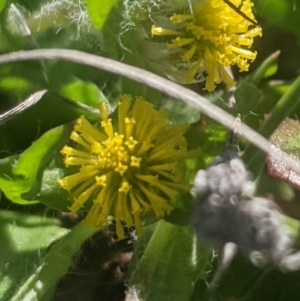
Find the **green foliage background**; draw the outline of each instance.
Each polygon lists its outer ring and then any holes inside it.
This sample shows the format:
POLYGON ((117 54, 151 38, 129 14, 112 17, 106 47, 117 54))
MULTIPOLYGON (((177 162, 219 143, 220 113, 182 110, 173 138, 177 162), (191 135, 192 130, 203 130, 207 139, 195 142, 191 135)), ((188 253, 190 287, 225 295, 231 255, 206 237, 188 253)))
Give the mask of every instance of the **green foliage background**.
MULTIPOLYGON (((77 230, 67 230, 59 226, 58 219, 52 217, 55 211, 67 211, 69 203, 66 193, 59 187, 57 180, 66 173, 59 150, 68 142, 73 121, 84 114, 91 123, 99 119, 95 110, 101 101, 105 101, 113 112, 116 107, 119 95, 125 93, 140 95, 158 107, 163 106, 170 110, 170 122, 180 124, 187 122, 192 126, 186 137, 190 148, 198 148, 202 151, 198 158, 187 161, 188 173, 191 183, 197 170, 206 166, 220 151, 226 143, 227 131, 224 127, 210 120, 186 104, 136 82, 88 67, 63 61, 26 61, 0 65, 0 112, 5 112, 25 100, 30 94, 47 89, 47 93, 36 104, 10 120, 0 120, 0 186, 1 192, 0 215, 0 300, 26 300, 26 290, 41 279, 35 277, 37 270, 47 261, 49 274, 47 290, 29 300, 50 301, 58 279, 49 277, 56 271, 51 265, 59 264, 59 257, 47 257, 51 244, 60 238, 60 248, 67 248, 71 239, 75 246, 66 256, 72 258, 81 244, 91 233, 75 236, 77 230)), ((184 194, 178 201, 180 205, 164 220, 147 223, 144 235, 137 239, 133 258, 130 264, 127 282, 129 287, 135 288, 147 301, 270 300, 300 300, 300 272, 283 274, 272 268, 261 271, 242 258, 237 258, 222 279, 219 288, 209 291, 206 284, 212 277, 216 264, 212 249, 201 241, 197 241, 188 221, 193 197, 184 194)), ((60 48, 75 49, 115 59, 155 72, 146 54, 149 49, 149 33, 143 33, 147 24, 145 9, 154 7, 156 1, 140 1, 140 6, 133 0, 30 0, 26 1, 0 0, 0 53, 41 48, 60 48), (128 7, 143 8, 133 13, 129 19, 128 7)), ((300 113, 300 80, 298 76, 300 68, 300 0, 255 0, 255 13, 265 35, 252 47, 258 50, 258 56, 249 73, 240 74, 234 70, 238 84, 234 94, 237 104, 233 107, 228 106, 231 93, 221 86, 215 92, 205 95, 200 85, 190 87, 235 116, 241 114, 241 120, 268 138, 286 117, 298 120, 300 113), (265 123, 266 114, 271 114, 265 123)), ((299 192, 288 184, 277 180, 270 180, 267 175, 265 155, 242 139, 241 146, 245 151, 245 161, 257 180, 258 194, 274 194, 280 204, 288 201, 296 205, 298 212, 286 210, 285 214, 300 219, 299 192)), ((295 143, 286 151, 294 154, 293 149, 300 149, 296 130, 295 143)), ((173 1, 174 6, 189 5, 185 0, 173 1)), ((57 273, 62 276, 67 270, 57 273)))

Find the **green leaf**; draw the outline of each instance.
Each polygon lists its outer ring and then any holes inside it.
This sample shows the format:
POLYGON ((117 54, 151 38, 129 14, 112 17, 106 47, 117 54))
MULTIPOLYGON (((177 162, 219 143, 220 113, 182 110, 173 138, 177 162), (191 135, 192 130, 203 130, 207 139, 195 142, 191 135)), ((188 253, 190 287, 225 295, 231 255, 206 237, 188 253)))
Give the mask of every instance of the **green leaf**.
MULTIPOLYGON (((143 38, 141 41, 139 30, 133 29, 131 17, 124 15, 124 5, 120 0, 115 6, 107 19, 105 24, 102 29, 104 43, 103 44, 103 49, 105 55, 116 60, 120 60, 125 63, 134 66, 147 70, 152 70, 149 67, 149 60, 145 57, 145 53, 140 48, 146 49, 148 45, 143 44, 144 37, 143 33, 143 38), (131 30, 126 31, 123 24, 125 24, 131 30), (124 51, 124 49, 128 49, 130 51, 124 51)), ((122 94, 131 94, 135 96, 142 96, 148 101, 159 106, 161 105, 161 92, 145 85, 124 77, 119 80, 121 88, 120 89, 122 94)), ((134 16, 140 23, 139 14, 135 10, 134 16)), ((143 13, 145 8, 146 3, 145 2, 142 9, 143 13)), ((113 82, 116 82, 116 79, 112 79, 113 82)), ((150 33, 150 25, 149 27, 149 35, 150 33)))
POLYGON ((284 209, 284 204, 294 204, 293 199, 294 201, 295 195, 295 190, 287 183, 271 177, 268 173, 268 169, 263 169, 258 176, 255 181, 256 183, 256 195, 267 195, 271 193, 275 196, 277 202, 280 202, 277 200, 282 200, 282 203, 276 203, 282 208, 285 213, 285 214, 289 214, 289 212, 285 207, 284 209))
POLYGON ((269 21, 269 22, 281 27, 287 29, 295 34, 300 38, 300 34, 298 28, 300 27, 299 8, 299 2, 296 0, 292 1, 280 0, 268 0, 268 2, 263 1, 259 0, 254 1, 256 12, 261 15, 269 21))
POLYGON ((0 78, 0 89, 6 91, 24 90, 27 92, 31 87, 32 86, 30 82, 23 78, 15 76, 9 76, 3 77, 5 76, 1 77, 0 78))
POLYGON ((192 172, 193 177, 196 170, 207 167, 205 166, 212 162, 216 155, 218 155, 224 146, 228 131, 225 127, 216 122, 209 119, 202 115, 200 122, 197 123, 191 126, 190 130, 185 135, 188 143, 189 149, 195 149, 200 148, 201 152, 197 158, 187 159, 188 167, 192 172))
POLYGON ((133 261, 131 267, 131 277, 129 281, 129 286, 137 287, 141 289, 142 296, 148 301, 163 301, 168 300, 177 301, 188 300, 191 298, 197 279, 206 279, 207 275, 206 271, 210 268, 211 250, 198 242, 191 228, 187 226, 186 227, 176 226, 161 220, 158 223, 152 235, 146 232, 144 237, 138 240, 133 261), (144 252, 140 251, 144 248, 144 252))
POLYGON ((199 279, 195 285, 195 290, 194 288, 193 294, 190 300, 188 301, 220 301, 223 299, 220 297, 218 297, 217 293, 215 290, 207 288, 207 283, 201 279, 199 279))
POLYGON ((240 84, 234 93, 236 103, 235 104, 233 108, 236 112, 243 114, 246 114, 255 109, 259 102, 261 94, 261 91, 252 83, 246 81, 240 84))
POLYGON ((169 99, 164 103, 164 107, 170 112, 168 116, 168 118, 172 123, 176 124, 180 124, 189 123, 189 124, 198 122, 200 118, 200 112, 196 110, 184 102, 176 99, 169 99))
POLYGON ((92 22, 95 27, 101 29, 105 23, 110 13, 114 6, 118 1, 119 0, 100 0, 102 1, 96 0, 86 0, 87 3, 88 13, 92 22))
POLYGON ((56 157, 60 150, 69 138, 71 128, 70 124, 52 129, 46 133, 18 157, 14 156, 0 160, 0 187, 7 197, 7 198, 16 203, 23 204, 33 203, 31 201, 37 201, 36 196, 41 187, 41 180, 43 172, 52 160, 56 157))
MULTIPOLYGON (((263 270, 257 268, 252 265, 248 260, 241 256, 237 256, 227 270, 223 273, 220 284, 218 288, 218 293, 226 300, 230 299, 235 300, 244 297, 252 288, 256 282, 260 280, 260 276, 263 274, 263 270)), ((261 299, 264 300, 273 300, 271 299, 261 299)))
POLYGON ((80 104, 74 101, 67 100, 58 94, 53 92, 47 92, 37 103, 20 114, 9 120, 4 124, 0 125, 0 135, 1 139, 0 143, 4 144, 3 149, 7 152, 0 152, 0 157, 8 153, 20 153, 20 151, 27 149, 32 143, 44 133, 53 128, 73 121, 83 115, 90 121, 95 123, 99 118, 99 113, 89 109, 89 107, 84 107, 80 104), (5 145, 9 145, 6 148, 5 145))
MULTIPOLYGON (((265 270, 261 276, 254 279, 253 284, 249 289, 249 290, 242 299, 246 301, 261 300, 269 300, 276 301, 289 300, 294 301, 298 300, 300 293, 299 281, 300 279, 300 272, 292 273, 282 273, 275 269, 270 268, 265 270)), ((240 280, 246 272, 245 269, 241 275, 240 280)), ((238 287, 239 282, 234 284, 238 287)))
POLYGON ((0 0, 0 13, 2 11, 5 6, 7 1, 5 0, 0 0))
POLYGON ((53 291, 59 281, 67 272, 72 265, 74 256, 80 249, 83 243, 95 233, 96 229, 89 227, 82 223, 80 223, 71 230, 68 234, 61 238, 58 242, 54 244, 41 260, 40 264, 28 279, 20 285, 14 295, 9 299, 12 301, 42 301, 49 296, 49 292, 53 291))
POLYGON ((0 210, 0 236, 1 242, 0 255, 1 259, 0 270, 0 292, 1 300, 11 300, 11 293, 26 279, 35 271, 37 266, 40 264, 41 258, 47 247, 56 240, 66 234, 69 230, 59 227, 59 220, 52 218, 48 218, 40 216, 23 214, 10 211, 0 210))
POLYGON ((286 300, 291 300, 295 301, 298 300, 300 292, 300 288, 298 284, 300 279, 300 272, 290 273, 281 273, 276 268, 270 267, 259 269, 253 266, 249 261, 242 257, 238 256, 233 262, 229 268, 224 274, 217 292, 224 298, 221 300, 242 300, 246 301, 263 300, 281 301, 286 300))
POLYGON ((50 169, 46 169, 43 174, 42 180, 41 189, 37 196, 35 198, 42 203, 51 208, 61 211, 69 211, 68 206, 71 204, 68 198, 69 194, 66 190, 62 189, 57 180, 66 176, 66 169, 64 169, 55 167, 50 169))
POLYGON ((171 211, 172 212, 163 219, 166 221, 172 223, 176 225, 185 226, 189 225, 190 217, 192 212, 194 199, 190 193, 181 193, 177 199, 176 202, 176 207, 171 211))
POLYGON ((61 88, 61 95, 67 98, 87 105, 91 107, 98 108, 99 104, 99 102, 104 102, 102 101, 108 102, 106 98, 96 85, 92 83, 86 82, 79 80, 77 80, 73 82, 66 85, 61 88))
POLYGON ((16 203, 26 205, 33 204, 38 202, 37 200, 33 200, 29 201, 23 198, 22 194, 26 192, 30 189, 30 186, 26 184, 26 179, 20 178, 13 174, 12 170, 15 165, 17 161, 19 156, 11 156, 0 160, 0 188, 7 198, 16 203))
POLYGON ((284 216, 284 223, 290 230, 295 240, 295 244, 299 249, 300 243, 300 221, 287 216, 284 216))

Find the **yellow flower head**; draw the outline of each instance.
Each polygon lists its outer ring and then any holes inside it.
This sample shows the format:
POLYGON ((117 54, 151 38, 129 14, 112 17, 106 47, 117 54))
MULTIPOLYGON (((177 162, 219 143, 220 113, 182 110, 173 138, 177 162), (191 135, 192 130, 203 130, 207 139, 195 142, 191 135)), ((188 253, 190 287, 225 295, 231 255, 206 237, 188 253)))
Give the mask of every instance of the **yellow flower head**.
POLYGON ((138 235, 144 232, 140 216, 151 209, 158 219, 169 213, 173 208, 171 203, 181 189, 189 190, 189 185, 179 184, 182 179, 182 171, 177 164, 187 155, 186 141, 183 135, 189 125, 170 125, 166 123, 167 110, 163 109, 158 111, 149 103, 139 96, 135 100, 129 95, 122 95, 118 108, 118 125, 114 126, 108 115, 106 107, 102 104, 100 110, 101 120, 99 127, 91 125, 83 116, 77 120, 74 130, 71 134, 71 139, 79 146, 75 149, 66 145, 61 151, 65 156, 65 166, 81 166, 78 172, 59 180, 60 185, 70 192, 72 203, 70 210, 75 213, 84 206, 90 209, 84 222, 92 227, 101 228, 106 224, 108 216, 114 216, 117 234, 120 239, 125 238, 122 223, 129 227, 135 226, 138 235))
MULTIPOLYGON (((182 83, 188 84, 206 80, 205 88, 209 91, 215 90, 215 84, 219 83, 223 80, 229 88, 236 84, 224 68, 237 65, 241 71, 248 71, 249 65, 256 57, 256 53, 242 47, 251 47, 254 37, 262 35, 260 27, 256 26, 251 29, 247 29, 254 26, 251 22, 245 18, 222 0, 203 0, 197 2, 193 10, 193 14, 173 14, 170 18, 171 23, 168 29, 153 25, 151 32, 152 36, 164 36, 168 38, 167 48, 170 56, 177 63, 177 67, 186 70, 182 83)), ((229 0, 234 6, 239 7, 240 11, 251 20, 255 20, 251 9, 253 5, 250 0, 229 0)))

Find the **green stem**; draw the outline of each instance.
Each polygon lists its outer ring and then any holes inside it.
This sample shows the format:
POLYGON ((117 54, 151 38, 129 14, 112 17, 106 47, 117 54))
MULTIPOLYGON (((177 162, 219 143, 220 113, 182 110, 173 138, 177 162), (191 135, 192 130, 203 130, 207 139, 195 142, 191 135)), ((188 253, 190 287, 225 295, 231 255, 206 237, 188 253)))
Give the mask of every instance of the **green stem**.
POLYGON ((35 272, 22 286, 12 298, 10 301, 37 301, 47 294, 48 291, 56 285, 60 278, 64 276, 72 264, 73 257, 80 249, 83 242, 95 233, 95 229, 89 227, 81 223, 74 227, 67 235, 60 239, 57 243, 53 245, 49 252, 45 256, 41 265, 35 272))
POLYGON ((272 67, 273 71, 275 69, 277 69, 277 61, 280 54, 280 51, 277 51, 272 54, 266 59, 263 62, 249 77, 247 81, 252 83, 256 85, 260 84, 261 82, 266 76, 267 71, 271 69, 272 67))

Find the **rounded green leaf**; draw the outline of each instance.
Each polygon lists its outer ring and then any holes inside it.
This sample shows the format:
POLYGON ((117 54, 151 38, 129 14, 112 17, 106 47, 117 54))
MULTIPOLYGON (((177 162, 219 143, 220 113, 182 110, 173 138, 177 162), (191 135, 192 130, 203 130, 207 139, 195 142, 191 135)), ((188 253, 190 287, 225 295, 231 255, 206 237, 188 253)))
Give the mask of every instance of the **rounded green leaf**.
POLYGON ((13 156, 0 160, 0 187, 8 199, 15 203, 24 204, 32 203, 32 201, 38 202, 37 195, 41 188, 42 176, 44 171, 53 159, 58 155, 60 150, 69 138, 69 136, 71 129, 71 125, 65 125, 52 129, 46 133, 19 156, 13 156))
POLYGON ((196 283, 198 279, 206 279, 208 270, 211 266, 211 259, 212 253, 210 248, 200 244, 190 226, 177 226, 161 220, 158 223, 152 235, 146 233, 144 237, 149 239, 148 241, 143 238, 139 239, 135 250, 136 254, 131 267, 131 277, 129 281, 129 287, 135 287, 140 288, 141 297, 148 301, 163 301, 168 300, 177 301, 190 300, 196 283), (144 249, 143 254, 140 249, 144 249))

